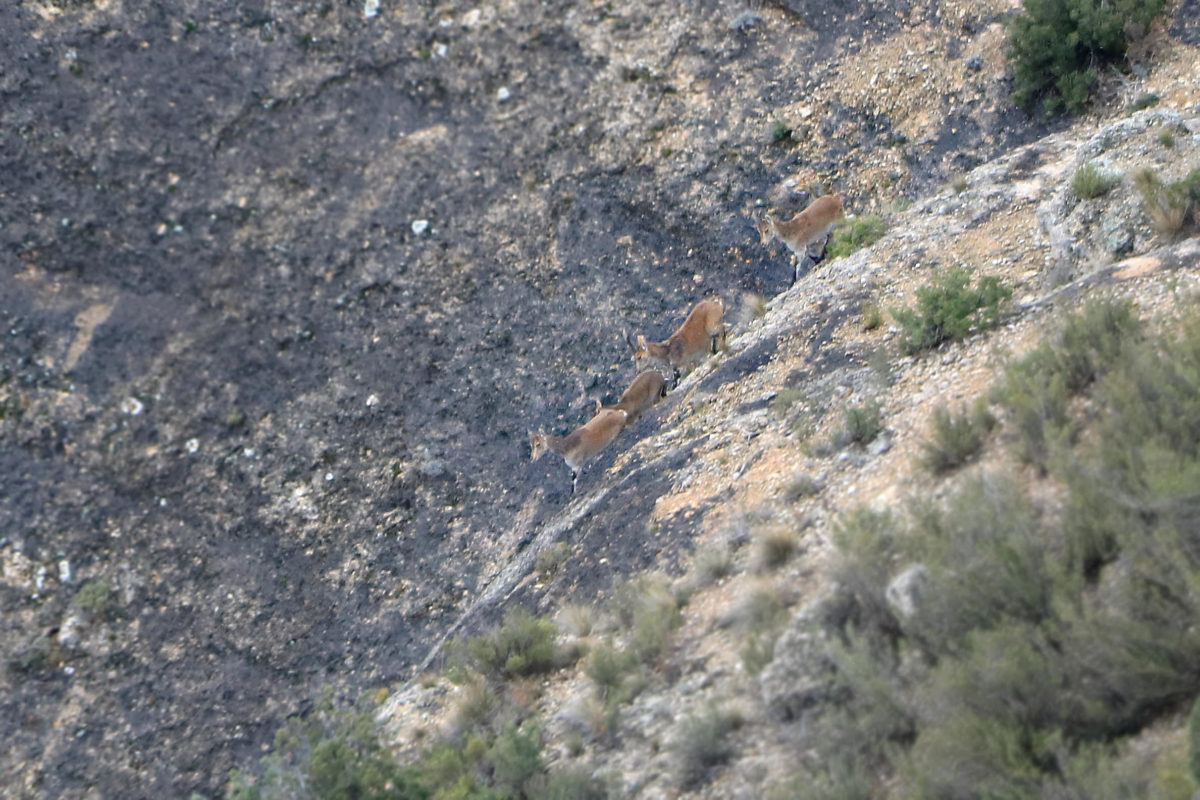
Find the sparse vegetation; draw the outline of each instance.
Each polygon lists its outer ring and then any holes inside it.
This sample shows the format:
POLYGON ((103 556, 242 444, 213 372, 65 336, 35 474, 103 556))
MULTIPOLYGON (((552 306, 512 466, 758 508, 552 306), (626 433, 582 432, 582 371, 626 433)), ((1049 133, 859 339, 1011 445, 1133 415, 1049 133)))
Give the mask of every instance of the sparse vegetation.
POLYGON ((799 548, 799 537, 793 529, 784 526, 776 525, 763 530, 758 536, 755 554, 755 565, 758 570, 774 570, 784 565, 796 552, 799 548))
POLYGON ((1155 106, 1160 102, 1160 97, 1157 93, 1147 92, 1139 95, 1130 106, 1130 110, 1135 112, 1155 106))
POLYGON ((799 473, 786 486, 784 492, 785 499, 792 503, 796 502, 819 493, 822 487, 818 480, 808 473, 799 473))
POLYGON ((631 653, 619 649, 608 642, 604 642, 590 652, 585 663, 584 672, 602 691, 606 695, 619 689, 626 678, 637 666, 637 658, 631 653))
POLYGON ((592 777, 587 770, 580 767, 553 767, 545 777, 535 776, 531 782, 531 790, 526 796, 538 800, 607 800, 609 793, 603 783, 592 777))
POLYGON ((830 259, 846 256, 863 247, 869 246, 881 239, 886 231, 886 224, 880 215, 866 214, 849 219, 839 220, 835 225, 825 253, 830 259))
POLYGON ((877 304, 869 304, 863 307, 862 314, 862 324, 863 330, 868 331, 876 330, 882 326, 884 322, 883 311, 877 304))
POLYGON ((889 353, 886 347, 881 346, 872 350, 868 358, 868 366, 876 383, 882 388, 890 386, 894 379, 894 374, 889 353))
POLYGON ((1003 377, 992 392, 992 398, 1008 410, 1011 435, 1015 441, 1017 454, 1026 461, 1045 467, 1054 448, 1074 440, 1077 429, 1068 414, 1068 399, 1088 387, 1140 336, 1138 319, 1131 303, 1110 299, 1098 299, 1087 304, 1079 314, 1067 317, 1057 332, 1028 354, 1010 364, 1003 377))
POLYGON ((335 708, 330 691, 321 695, 312 711, 302 718, 293 718, 277 732, 271 753, 260 760, 260 773, 256 778, 235 769, 230 775, 227 797, 231 800, 350 800, 354 798, 385 797, 401 800, 422 800, 431 796, 414 769, 400 765, 380 742, 370 704, 348 709, 335 708))
POLYGON ((74 603, 81 609, 95 616, 102 616, 106 609, 111 595, 111 588, 107 582, 101 579, 96 579, 87 582, 80 587, 74 598, 74 603))
POLYGON ((935 474, 948 472, 974 459, 982 449, 986 435, 995 427, 997 420, 989 411, 985 402, 981 400, 970 409, 962 409, 956 414, 943 406, 937 407, 931 416, 931 438, 922 444, 924 466, 935 474))
POLYGON ((792 129, 782 119, 774 118, 771 124, 771 134, 773 141, 780 142, 787 141, 791 135, 792 129))
POLYGON ((664 575, 653 573, 643 573, 627 580, 615 579, 609 606, 611 611, 625 629, 630 630, 630 648, 642 662, 649 663, 656 660, 664 654, 670 643, 671 634, 681 622, 678 600, 671 590, 669 582, 664 575))
POLYGON ((807 402, 807 395, 803 390, 797 389, 781 389, 776 394, 769 402, 769 408, 774 412, 782 414, 787 414, 794 404, 807 402))
POLYGON ((686 789, 694 789, 704 784, 709 778, 713 769, 728 762, 737 751, 729 734, 741 726, 742 720, 739 715, 710 705, 701 711, 684 719, 680 724, 674 750, 677 762, 678 775, 681 786, 686 789))
POLYGON ((744 292, 741 297, 741 302, 736 318, 738 329, 744 329, 755 320, 764 316, 766 312, 766 300, 762 295, 752 292, 744 292))
POLYGON ((1126 53, 1133 31, 1145 32, 1163 7, 1163 0, 1119 0, 1101 3, 1096 0, 1023 0, 1025 13, 1013 17, 1009 26, 1010 59, 1013 65, 1013 101, 1028 110, 1039 104, 1046 114, 1053 115, 1063 112, 1079 113, 1086 107, 1097 78, 1097 67, 1116 62, 1126 53))
POLYGON ((546 672, 553 667, 555 655, 554 637, 556 632, 552 621, 539 618, 518 607, 506 613, 503 624, 490 632, 470 638, 466 645, 467 654, 476 667, 485 674, 498 677, 524 675, 546 672))
POLYGON ((901 346, 907 355, 935 347, 943 342, 961 339, 973 330, 980 330, 992 327, 999 322, 1001 304, 1011 298, 1012 290, 997 276, 980 276, 975 286, 971 286, 971 274, 963 267, 952 267, 935 274, 928 285, 917 290, 917 309, 894 309, 891 313, 904 330, 901 346))
POLYGON ((468 730, 489 718, 499 705, 499 698, 485 680, 479 676, 475 676, 464 683, 453 713, 453 720, 456 729, 462 731, 468 730))
MULTIPOLYGON (((1055 386, 1051 396, 1064 402, 1063 425, 1075 435, 1055 436, 1043 465, 1064 496, 1049 502, 1029 498, 1018 478, 997 472, 964 476, 944 502, 917 496, 906 519, 863 510, 844 519, 838 529, 837 589, 821 613, 835 674, 829 695, 838 699, 810 722, 810 741, 822 743, 805 757, 815 786, 857 786, 850 796, 923 797, 1191 797, 1200 784, 1185 766, 1196 746, 1194 710, 1186 749, 1179 715, 1200 695, 1200 633, 1188 622, 1200 614, 1200 547, 1194 522, 1200 459, 1200 314, 1193 310, 1169 336, 1144 336, 1130 303, 1108 299, 1090 303, 1028 356, 1012 365, 999 393, 1007 398, 1017 388, 1055 386), (916 605, 895 607, 888 588, 893 579, 916 564, 923 578, 916 605), (1130 735, 1161 719, 1169 725, 1174 746, 1130 748, 1130 735), (1083 395, 1087 406, 1062 400, 1083 395)), ((1010 413, 1005 425, 1020 425, 1020 417, 1010 413)))
POLYGON ((1087 163, 1080 167, 1073 176, 1071 186, 1075 195, 1082 199, 1095 199, 1108 193, 1120 183, 1120 176, 1102 171, 1093 164, 1087 163))
POLYGON ((1200 169, 1194 169, 1182 180, 1168 184, 1164 182, 1153 169, 1143 169, 1135 175, 1134 184, 1142 198, 1144 206, 1156 231, 1165 236, 1175 236, 1191 220, 1195 222, 1200 215, 1200 169))
POLYGON ((851 406, 846 409, 844 419, 844 428, 837 437, 835 444, 839 447, 854 443, 865 445, 873 441, 882 430, 882 418, 880 404, 873 402, 858 406, 851 406))
POLYGON ((1175 144, 1175 135, 1173 131, 1167 128, 1163 128, 1157 133, 1156 138, 1161 145, 1168 149, 1174 148, 1175 144))
POLYGON ((774 655, 774 647, 777 636, 774 632, 766 632, 762 633, 753 633, 746 637, 739 651, 744 669, 750 676, 758 675, 771 661, 774 655))
POLYGON ((731 574, 734 566, 732 555, 727 547, 712 546, 699 548, 695 554, 692 567, 693 585, 697 588, 711 584, 731 574))
POLYGON ((591 634, 595 626, 596 620, 596 611, 593 606, 576 603, 569 603, 560 608, 557 618, 560 628, 572 635, 578 637, 585 637, 591 634))
POLYGON ((780 588, 773 580, 762 578, 754 581, 739 599, 735 607, 731 610, 728 622, 735 623, 743 629, 752 633, 777 632, 786 619, 786 608, 780 588))
POLYGON ((1156 231, 1166 236, 1174 235, 1182 228, 1187 218, 1189 199, 1182 187, 1177 184, 1165 184, 1156 172, 1150 169, 1145 169, 1138 172, 1135 177, 1135 185, 1141 195, 1144 207, 1156 231))
POLYGON ((553 578, 570 557, 571 548, 568 543, 559 541, 554 543, 538 552, 535 558, 534 570, 543 581, 553 578))

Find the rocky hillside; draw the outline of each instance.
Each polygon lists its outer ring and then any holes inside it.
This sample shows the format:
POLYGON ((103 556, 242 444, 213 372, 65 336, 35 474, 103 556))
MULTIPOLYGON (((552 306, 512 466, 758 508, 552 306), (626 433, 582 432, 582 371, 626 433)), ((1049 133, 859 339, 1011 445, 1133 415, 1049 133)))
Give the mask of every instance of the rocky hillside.
MULTIPOLYGON (((630 590, 684 597, 679 625, 643 669, 625 663, 634 696, 611 708, 594 658, 584 657, 528 689, 515 680, 498 703, 517 703, 517 718, 543 720, 546 758, 562 770, 574 764, 603 779, 614 797, 808 797, 794 781, 800 754, 815 746, 810 721, 835 694, 837 685, 813 640, 814 622, 829 606, 837 529, 858 508, 903 515, 917 498, 945 498, 953 484, 925 466, 934 408, 969 408, 998 383, 1004 364, 1029 351, 1067 313, 1093 297, 1129 298, 1145 319, 1159 324, 1193 306, 1200 283, 1200 236, 1176 241, 1155 233, 1130 177, 1146 167, 1178 181, 1200 161, 1200 118, 1160 107, 1115 120, 1084 124, 1017 149, 968 173, 960 192, 949 187, 888 218, 891 231, 873 246, 822 265, 773 300, 732 338, 729 351, 697 370, 664 402, 603 477, 602 487, 570 505, 558 525, 543 526, 508 581, 496 581, 478 605, 480 616, 499 626, 498 608, 521 604, 555 620, 565 652, 594 653, 611 640, 634 653, 639 627, 620 616, 630 590), (878 305, 899 309, 937 272, 954 265, 1003 278, 1017 293, 1002 326, 930 352, 901 356, 902 328, 863 324, 878 305), (656 552, 632 583, 596 592, 592 578, 630 546, 630 539, 656 552), (1102 199, 1082 200, 1070 192, 1070 175, 1091 162, 1125 178, 1102 199), (601 522, 649 488, 654 496, 647 529, 621 532, 619 544, 601 522), (720 712, 738 720, 725 751, 692 755, 690 739, 711 735, 695 720, 720 712), (846 435, 847 409, 877 409, 879 430, 859 445, 846 435), (1072 245, 1061 249, 1054 242, 1065 227, 1072 245), (788 622, 764 624, 763 615, 785 614, 788 622), (1171 147, 1163 146, 1163 130, 1179 133, 1171 147)), ((413 759, 430 740, 462 732, 479 686, 442 669, 462 651, 390 697, 378 713, 402 761, 413 759)), ((991 440, 973 474, 1023 468, 1006 441, 1012 431, 991 440)), ((908 589, 901 577, 887 587, 888 600, 903 610, 908 589)), ((1156 757, 1168 747, 1153 737, 1138 747, 1156 757)), ((1030 496, 1052 491, 1026 472, 1030 496)))
MULTIPOLYGON (((822 404, 851 404, 871 393, 870 354, 893 341, 885 330, 859 332, 862 305, 903 303, 934 267, 959 263, 1007 276, 1025 305, 1000 336, 1015 347, 1037 329, 1043 306, 1027 302, 1106 263, 1160 247, 1136 204, 1072 206, 1060 191, 1079 157, 1158 164, 1173 177, 1195 159, 1196 16, 1190 0, 1173 10, 1166 36, 1142 76, 1108 85, 1109 110, 1053 135, 1007 101, 1002 23, 1011 3, 788 3, 752 10, 735 3, 527 2, 294 6, 189 2, 152 7, 103 1, 27 3, 1 11, 0 246, 4 335, 0 342, 0 554, 3 606, 0 786, 7 797, 219 795, 229 768, 253 761, 285 716, 307 709, 322 684, 346 693, 407 680, 447 633, 495 622, 506 603, 595 599, 613 580, 649 568, 680 572, 697 543, 743 531, 802 472, 824 487, 806 505, 786 508, 807 526, 796 601, 817 585, 827 527, 849 500, 893 493, 930 404, 952 390, 968 398, 985 382, 996 338, 981 338, 939 356, 893 363, 895 382, 878 396, 887 433, 872 455, 848 449, 824 461, 805 454, 780 393, 800 389, 822 404), (873 248, 815 271, 737 332, 730 347, 586 472, 575 500, 559 464, 526 462, 526 429, 572 427, 631 377, 622 330, 665 335, 696 299, 713 290, 730 304, 746 290, 774 297, 792 276, 785 251, 760 247, 751 223, 763 204, 794 206, 819 188, 838 188, 852 212, 885 212, 893 233, 873 248), (555 540, 574 547, 554 582, 537 583, 528 567, 555 540), (1161 106, 1124 122, 1128 102, 1153 90, 1161 106), (1177 131, 1172 152, 1155 138, 1161 128, 1177 131), (1123 134, 1087 139, 1114 123, 1123 134)), ((696 643, 684 689, 736 669, 697 609, 679 641, 696 643)), ((1155 276, 1134 283, 1152 294, 1155 276)))

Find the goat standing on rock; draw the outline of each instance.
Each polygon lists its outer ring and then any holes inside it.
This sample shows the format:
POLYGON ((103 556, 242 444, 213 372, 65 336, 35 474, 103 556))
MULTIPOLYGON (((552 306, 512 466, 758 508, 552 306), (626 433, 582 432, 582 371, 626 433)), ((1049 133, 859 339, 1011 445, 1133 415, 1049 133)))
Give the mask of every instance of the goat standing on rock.
POLYGON ((806 258, 815 264, 823 254, 825 243, 834 223, 844 215, 842 200, 839 194, 829 194, 815 199, 803 210, 787 221, 779 221, 768 211, 756 227, 763 245, 768 245, 773 238, 779 238, 797 258, 793 281, 797 280, 806 258), (809 254, 809 248, 819 242, 821 246, 815 257, 809 254))

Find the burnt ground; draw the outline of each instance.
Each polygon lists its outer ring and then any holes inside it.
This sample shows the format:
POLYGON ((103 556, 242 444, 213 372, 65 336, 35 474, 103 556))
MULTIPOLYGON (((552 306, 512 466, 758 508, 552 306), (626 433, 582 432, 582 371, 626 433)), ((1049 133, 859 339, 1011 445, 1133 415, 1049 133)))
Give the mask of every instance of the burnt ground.
MULTIPOLYGON (((597 397, 618 395, 628 375, 622 329, 665 335, 700 295, 784 289, 792 269, 757 246, 747 213, 808 150, 769 136, 769 110, 823 77, 811 62, 849 36, 887 36, 901 18, 842 3, 835 24, 806 27, 768 8, 749 29, 730 24, 746 8, 728 3, 598 5, 514 0, 472 18, 470 5, 385 6, 374 20, 350 3, 316 3, 283 12, 273 3, 43 1, 0 9, 0 410, 0 555, 4 556, 0 796, 148 796, 220 793, 228 769, 254 759, 286 715, 300 711, 323 683, 346 693, 404 678, 479 587, 532 491, 541 490, 537 519, 550 519, 566 498, 549 462, 526 462, 526 429, 565 429, 582 421, 597 397), (112 589, 100 607, 73 600, 89 580, 112 589)), ((686 546, 686 530, 665 528, 660 542, 635 520, 648 501, 615 496, 587 518, 586 541, 605 542, 606 572, 588 572, 590 589, 686 546)), ((1037 130, 1002 130, 961 146, 964 158, 983 159, 1037 130)), ((942 180, 943 157, 913 148, 911 186, 942 180)), ((818 160, 836 185, 846 145, 830 141, 818 160)), ((652 499, 656 477, 624 490, 652 499)), ((830 128, 854 109, 828 109, 830 128)))

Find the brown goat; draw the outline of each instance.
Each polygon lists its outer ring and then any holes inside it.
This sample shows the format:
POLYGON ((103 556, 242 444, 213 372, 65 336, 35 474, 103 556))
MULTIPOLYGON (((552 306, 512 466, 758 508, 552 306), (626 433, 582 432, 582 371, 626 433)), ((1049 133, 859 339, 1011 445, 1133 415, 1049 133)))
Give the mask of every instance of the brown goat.
POLYGON ((691 366, 710 352, 714 355, 718 350, 718 342, 725 339, 725 325, 722 321, 723 307, 719 298, 712 298, 696 304, 683 323, 668 339, 660 342, 648 342, 643 334, 627 340, 633 352, 635 365, 640 369, 649 364, 657 364, 673 370, 675 381, 679 378, 681 369, 691 366))
POLYGON ((602 409, 592 419, 565 436, 557 436, 540 432, 529 431, 529 439, 531 450, 531 460, 536 461, 548 450, 560 454, 572 472, 572 494, 574 494, 579 476, 585 463, 604 449, 626 427, 627 413, 624 409, 602 409))

